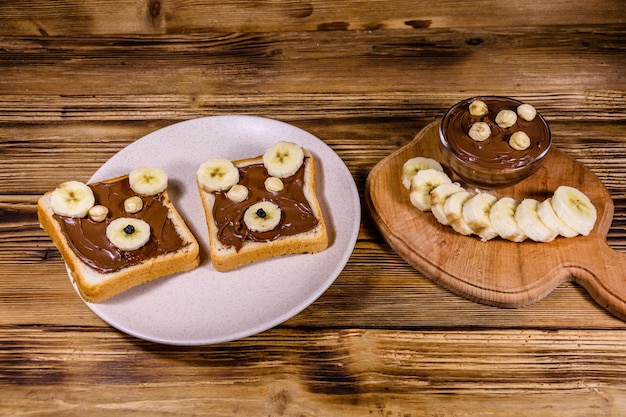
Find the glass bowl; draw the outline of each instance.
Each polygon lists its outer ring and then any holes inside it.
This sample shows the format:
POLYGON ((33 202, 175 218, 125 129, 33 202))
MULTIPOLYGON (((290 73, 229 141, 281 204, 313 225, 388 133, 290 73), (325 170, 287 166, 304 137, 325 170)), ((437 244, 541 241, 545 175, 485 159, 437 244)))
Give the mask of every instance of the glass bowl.
POLYGON ((462 100, 451 107, 444 115, 439 127, 439 141, 443 162, 447 165, 465 181, 478 186, 502 187, 512 185, 530 176, 541 167, 550 148, 552 140, 550 128, 544 118, 537 112, 533 119, 529 121, 518 115, 518 107, 525 103, 509 97, 495 96, 479 96, 462 100), (489 126, 490 134, 487 138, 479 141, 470 137, 470 130, 474 124, 480 122, 489 126), (525 133, 531 145, 525 149, 516 149, 510 143, 511 135, 520 131, 525 133), (496 117, 502 110, 509 110, 515 113, 516 118, 509 114, 510 121, 516 120, 514 124, 508 127, 505 123, 496 124, 496 117), (487 113, 482 115, 471 115, 469 105, 478 100, 487 105, 487 113))

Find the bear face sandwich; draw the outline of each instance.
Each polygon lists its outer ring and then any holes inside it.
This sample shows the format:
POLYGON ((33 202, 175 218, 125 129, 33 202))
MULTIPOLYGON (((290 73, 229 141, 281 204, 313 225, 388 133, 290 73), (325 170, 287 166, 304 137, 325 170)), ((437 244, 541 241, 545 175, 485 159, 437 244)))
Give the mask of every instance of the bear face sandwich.
POLYGON ((100 302, 140 284, 167 275, 192 269, 200 264, 198 243, 169 198, 167 191, 168 178, 166 173, 159 168, 143 167, 132 171, 127 175, 91 184, 74 181, 65 182, 52 191, 46 193, 38 200, 38 215, 41 226, 49 235, 65 260, 75 284, 84 300, 90 302, 100 302))
POLYGON ((329 246, 326 227, 315 189, 315 166, 312 154, 295 143, 289 142, 278 142, 272 146, 261 156, 233 161, 221 158, 209 159, 198 168, 196 179, 204 209, 209 232, 211 262, 217 271, 227 271, 255 261, 288 254, 321 252, 329 246))

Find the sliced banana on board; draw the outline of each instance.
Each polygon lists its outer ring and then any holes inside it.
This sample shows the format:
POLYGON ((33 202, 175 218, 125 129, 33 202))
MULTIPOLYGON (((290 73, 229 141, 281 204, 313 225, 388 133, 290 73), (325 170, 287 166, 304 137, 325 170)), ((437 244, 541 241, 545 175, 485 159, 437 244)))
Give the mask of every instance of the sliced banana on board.
POLYGON ((59 185, 51 194, 51 200, 52 210, 58 215, 77 218, 82 218, 86 216, 88 212, 95 204, 95 197, 92 189, 87 185, 79 181, 68 181, 59 185))
POLYGON ((539 217, 547 226, 554 230, 560 235, 566 237, 574 237, 578 235, 578 232, 577 232, 562 221, 556 213, 552 205, 552 198, 548 198, 539 204, 537 210, 539 217))
POLYGON ((494 203, 490 210, 489 215, 493 228, 497 231, 498 235, 504 239, 514 242, 521 242, 527 238, 525 234, 518 225, 514 215, 520 202, 511 197, 503 197, 494 203))
POLYGON ((243 219, 248 229, 254 232, 265 232, 274 229, 280 223, 281 217, 281 209, 273 203, 269 201, 262 201, 252 205, 245 211, 243 219))
POLYGON ((431 197, 431 191, 440 185, 446 183, 451 183, 452 181, 445 172, 430 168, 420 170, 411 178, 410 193, 409 195, 411 203, 417 208, 422 211, 430 211, 432 202, 431 197))
POLYGON ((239 171, 230 160, 222 158, 212 158, 203 163, 198 169, 196 175, 199 183, 205 191, 210 192, 228 190, 239 182, 239 171))
POLYGON ((573 187, 567 186, 560 186, 555 191, 551 199, 551 203, 554 210, 558 217, 566 224, 580 234, 584 236, 588 235, 593 228, 597 218, 597 213, 595 207, 587 196, 579 190, 573 187))
POLYGON ((113 245, 122 250, 126 251, 130 251, 138 249, 144 246, 150 239, 151 230, 148 223, 138 218, 118 218, 110 222, 106 229, 106 236, 113 245))
POLYGON ((433 159, 424 157, 415 157, 408 160, 403 164, 402 173, 402 182, 406 189, 410 189, 411 183, 411 179, 421 170, 430 169, 434 169, 442 172, 444 171, 442 165, 437 161, 433 159))
POLYGON ((443 209, 445 202, 451 195, 464 190, 464 188, 458 183, 443 183, 436 187, 431 192, 431 211, 439 223, 443 225, 447 225, 449 224, 443 209))
POLYGON ((498 233, 493 226, 489 216, 489 213, 494 203, 498 200, 497 197, 491 194, 480 192, 472 197, 463 204, 462 211, 462 215, 465 222, 469 227, 473 233, 477 235, 484 241, 492 239, 498 236, 498 233))
POLYGON ((159 168, 153 167, 141 167, 132 170, 129 174, 129 181, 131 189, 136 193, 143 196, 152 196, 161 193, 167 188, 168 178, 166 172, 159 168))
POLYGON ((540 218, 537 210, 540 202, 531 198, 527 198, 521 201, 515 212, 515 218, 522 231, 532 240, 538 242, 549 242, 555 239, 558 234, 555 230, 547 226, 540 218))
POLYGON ((465 235, 477 235, 484 241, 498 237, 514 242, 521 242, 528 238, 537 242, 550 242, 560 235, 567 238, 579 235, 588 235, 593 228, 597 219, 597 211, 590 199, 581 191, 571 186, 559 186, 551 197, 541 202, 530 197, 520 202, 510 197, 499 198, 484 192, 472 192, 451 181, 438 162, 429 158, 415 157, 406 161, 402 169, 402 184, 409 189, 410 203, 421 211, 431 211, 439 223, 450 226, 458 233, 465 235))
POLYGON ((444 214, 449 225, 457 232, 463 235, 471 235, 473 231, 466 222, 463 217, 463 206, 468 200, 474 196, 474 193, 464 190, 451 195, 446 200, 443 207, 444 214))
POLYGON ((264 165, 270 176, 281 178, 285 178, 294 175, 302 165, 304 161, 304 150, 298 145, 292 142, 281 141, 268 148, 262 157, 264 165))

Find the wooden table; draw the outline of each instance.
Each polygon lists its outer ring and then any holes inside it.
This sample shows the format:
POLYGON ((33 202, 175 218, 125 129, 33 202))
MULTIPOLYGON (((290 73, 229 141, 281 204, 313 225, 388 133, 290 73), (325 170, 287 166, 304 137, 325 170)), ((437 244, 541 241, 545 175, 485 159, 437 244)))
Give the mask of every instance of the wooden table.
POLYGON ((334 284, 308 308, 275 328, 243 339, 209 346, 182 347, 154 344, 116 331, 92 313, 71 288, 62 258, 38 223, 34 207, 39 196, 66 179, 86 180, 118 151, 148 133, 180 121, 212 115, 248 114, 278 119, 308 131, 325 141, 345 161, 362 195, 368 173, 383 158, 404 145, 457 100, 481 94, 508 95, 534 104, 549 121, 557 148, 592 169, 614 198, 615 212, 607 240, 614 250, 626 252, 626 3, 619 1, 402 1, 372 2, 319 0, 254 2, 164 1, 55 1, 0 1, 0 415, 72 416, 107 415, 402 416, 617 416, 626 413, 626 323, 610 314, 575 284, 564 284, 543 300, 522 309, 504 309, 478 304, 448 292, 408 265, 387 244, 364 209, 358 241, 349 262, 334 284))

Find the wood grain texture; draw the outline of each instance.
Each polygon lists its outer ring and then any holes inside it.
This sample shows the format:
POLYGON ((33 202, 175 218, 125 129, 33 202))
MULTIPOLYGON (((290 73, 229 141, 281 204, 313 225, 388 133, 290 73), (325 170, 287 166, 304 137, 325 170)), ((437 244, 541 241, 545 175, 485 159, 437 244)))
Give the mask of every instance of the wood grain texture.
POLYGON ((0 3, 0 12, 4 23, 0 28, 0 35, 61 36, 65 35, 120 34, 182 34, 198 32, 274 32, 384 30, 394 29, 415 30, 453 26, 472 27, 502 27, 508 29, 524 26, 540 26, 563 22, 573 26, 581 25, 626 23, 623 4, 618 0, 605 1, 600 8, 581 0, 558 0, 547 3, 523 2, 494 3, 489 1, 470 3, 458 0, 425 0, 418 3, 407 0, 377 1, 348 0, 338 3, 331 0, 289 1, 274 0, 261 2, 241 1, 232 2, 147 0, 92 3, 76 0, 55 4, 40 0, 28 2, 10 1, 0 3))
POLYGON ((623 333, 613 331, 570 331, 548 332, 509 330, 472 332, 462 336, 438 331, 405 331, 353 330, 301 332, 273 330, 246 340, 213 347, 172 348, 131 341, 122 335, 102 332, 98 329, 65 328, 47 338, 47 344, 36 342, 37 329, 4 332, 3 346, 19 348, 22 353, 3 358, 13 372, 2 376, 0 382, 12 382, 3 388, 3 410, 15 415, 60 413, 74 417, 89 411, 100 415, 121 414, 154 415, 188 414, 217 416, 240 415, 431 415, 491 414, 495 406, 499 415, 519 415, 592 416, 619 415, 623 408, 621 383, 625 370, 615 366, 615 359, 624 357, 623 333), (26 387, 31 387, 28 411, 20 400, 26 387), (74 340, 73 346, 55 347, 69 337, 74 340), (252 346, 262 347, 262 356, 252 346))
POLYGON ((66 179, 87 180, 112 155, 148 133, 177 122, 210 115, 248 114, 279 119, 311 132, 332 147, 348 166, 363 196, 367 176, 377 163, 412 141, 416 134, 460 99, 481 94, 503 94, 533 103, 549 121, 557 148, 595 173, 613 198, 614 214, 606 235, 610 249, 626 254, 626 78, 626 4, 622 0, 529 2, 473 1, 252 1, 156 0, 91 2, 74 0, 60 2, 7 0, 0 3, 0 415, 74 416, 109 415, 425 416, 621 416, 626 405, 625 324, 596 303, 586 291, 575 283, 564 283, 542 300, 524 308, 504 309, 471 302, 444 289, 410 266, 387 244, 364 208, 358 242, 345 269, 324 295, 303 312, 270 331, 238 341, 211 346, 178 348, 156 345, 117 332, 97 317, 76 297, 59 254, 36 221, 35 206, 38 196, 66 179))

